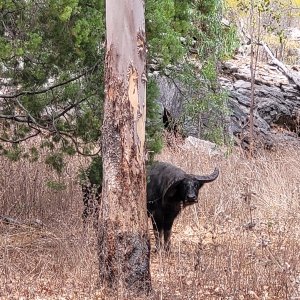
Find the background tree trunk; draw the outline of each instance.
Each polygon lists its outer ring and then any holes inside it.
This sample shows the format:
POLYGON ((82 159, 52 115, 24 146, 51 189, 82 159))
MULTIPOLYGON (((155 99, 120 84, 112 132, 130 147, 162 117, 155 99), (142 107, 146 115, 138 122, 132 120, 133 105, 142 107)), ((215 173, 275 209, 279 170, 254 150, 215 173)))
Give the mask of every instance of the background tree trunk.
POLYGON ((102 201, 99 222, 99 246, 100 278, 103 284, 110 287, 136 291, 148 292, 151 287, 149 264, 150 245, 148 235, 146 205, 146 183, 144 157, 145 123, 146 113, 146 77, 145 73, 146 55, 144 9, 144 0, 106 0, 106 7, 107 47, 106 60, 104 119, 103 124, 103 188, 102 201))

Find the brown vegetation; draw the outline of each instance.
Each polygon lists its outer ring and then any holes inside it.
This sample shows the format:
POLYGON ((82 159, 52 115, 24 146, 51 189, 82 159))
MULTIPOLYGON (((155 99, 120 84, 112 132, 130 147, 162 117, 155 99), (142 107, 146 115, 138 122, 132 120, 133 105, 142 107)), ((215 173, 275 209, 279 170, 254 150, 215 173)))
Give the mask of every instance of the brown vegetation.
MULTIPOLYGON (((178 217, 173 231, 171 256, 165 257, 165 253, 151 254, 151 271, 154 292, 150 298, 161 299, 300 299, 300 201, 300 149, 289 144, 282 148, 272 152, 260 152, 255 159, 249 160, 235 148, 232 153, 211 156, 196 150, 183 151, 180 146, 173 150, 166 149, 159 159, 171 162, 189 172, 197 174, 209 172, 216 165, 220 166, 221 173, 218 179, 201 190, 199 204, 189 207, 178 217)), ((24 161, 12 163, 0 157, 0 215, 9 216, 23 222, 19 225, 0 223, 0 299, 109 299, 97 285, 98 272, 97 267, 96 238, 91 224, 90 228, 83 229, 81 217, 82 209, 81 191, 76 179, 76 170, 81 162, 77 159, 70 160, 64 173, 61 178, 41 163, 24 161), (46 181, 53 180, 65 180, 66 190, 56 191, 48 187, 46 181), (44 226, 33 226, 29 224, 36 219, 40 220, 44 226)), ((111 299, 129 299, 119 289, 111 299)), ((151 229, 151 242, 154 246, 154 238, 151 229)))

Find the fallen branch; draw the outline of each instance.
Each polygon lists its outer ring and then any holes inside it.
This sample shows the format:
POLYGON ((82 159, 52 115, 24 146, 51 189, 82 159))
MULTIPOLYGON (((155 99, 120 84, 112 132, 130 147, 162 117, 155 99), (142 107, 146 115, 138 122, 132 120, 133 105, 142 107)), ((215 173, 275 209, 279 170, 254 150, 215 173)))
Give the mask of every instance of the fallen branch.
POLYGON ((46 226, 45 225, 41 220, 37 219, 36 219, 32 221, 20 221, 14 218, 7 216, 0 215, 0 222, 1 222, 6 225, 12 225, 21 227, 22 226, 42 227, 46 226))
POLYGON ((20 226, 21 224, 21 222, 13 218, 6 216, 0 216, 0 221, 4 223, 4 224, 11 225, 16 225, 20 226))
POLYGON ((259 45, 263 46, 263 47, 269 56, 271 57, 272 61, 275 65, 279 67, 279 69, 283 72, 285 76, 295 84, 300 91, 300 78, 294 75, 292 71, 287 68, 284 64, 275 57, 269 47, 264 42, 260 42, 259 45))

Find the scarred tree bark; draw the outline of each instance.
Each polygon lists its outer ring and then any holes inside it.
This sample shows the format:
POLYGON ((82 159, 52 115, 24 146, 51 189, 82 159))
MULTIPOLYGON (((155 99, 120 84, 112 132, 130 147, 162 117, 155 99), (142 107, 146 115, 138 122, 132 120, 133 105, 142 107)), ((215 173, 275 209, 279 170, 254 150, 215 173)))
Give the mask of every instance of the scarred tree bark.
POLYGON ((151 287, 149 264, 150 245, 148 235, 146 205, 146 186, 144 156, 145 122, 146 104, 146 78, 145 71, 146 55, 144 9, 144 0, 106 0, 106 7, 107 51, 106 56, 105 95, 102 150, 103 154, 103 188, 101 208, 99 219, 99 245, 100 279, 105 286, 148 293, 151 287))

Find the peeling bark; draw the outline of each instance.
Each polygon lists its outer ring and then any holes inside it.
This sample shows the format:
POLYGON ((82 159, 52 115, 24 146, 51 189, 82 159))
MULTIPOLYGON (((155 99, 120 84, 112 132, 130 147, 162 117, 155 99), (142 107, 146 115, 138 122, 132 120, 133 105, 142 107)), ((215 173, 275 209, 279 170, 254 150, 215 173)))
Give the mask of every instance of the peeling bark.
POLYGON ((102 151, 103 155, 103 188, 99 222, 99 247, 100 279, 103 284, 111 288, 119 288, 136 292, 148 293, 151 287, 149 264, 150 245, 148 235, 146 205, 146 183, 144 157, 146 95, 145 67, 146 59, 144 8, 144 2, 140 0, 126 0, 122 1, 106 0, 106 7, 107 45, 105 83, 105 96, 102 151))

